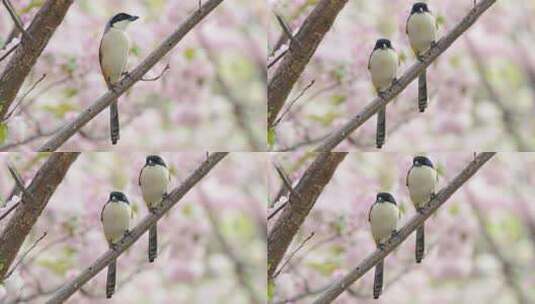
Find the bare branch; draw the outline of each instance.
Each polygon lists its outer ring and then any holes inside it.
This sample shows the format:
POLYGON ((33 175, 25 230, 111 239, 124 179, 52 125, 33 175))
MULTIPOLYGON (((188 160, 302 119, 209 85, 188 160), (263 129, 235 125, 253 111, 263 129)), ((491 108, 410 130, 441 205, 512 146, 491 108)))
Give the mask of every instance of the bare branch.
POLYGON ((285 261, 281 266, 277 272, 273 275, 273 278, 276 278, 282 271, 285 267, 291 260, 295 255, 315 234, 314 232, 311 232, 309 236, 305 238, 297 248, 290 254, 288 256, 285 261))
POLYGON ((158 76, 150 78, 141 78, 141 81, 145 81, 149 82, 158 80, 162 77, 163 77, 166 72, 170 69, 170 67, 169 63, 167 63, 163 70, 162 70, 158 76))
POLYGON ((459 24, 455 27, 445 36, 439 40, 437 44, 425 53, 420 61, 411 66, 396 83, 386 90, 382 98, 377 97, 341 127, 330 135, 315 151, 331 151, 340 143, 356 130, 370 118, 377 113, 377 111, 389 103, 399 94, 431 64, 436 59, 444 52, 467 30, 471 27, 486 10, 496 3, 496 0, 482 0, 463 18, 459 24))
POLYGON ((4 230, 0 234, 0 282, 3 282, 8 269, 13 262, 25 239, 46 206, 56 189, 63 179, 68 170, 80 153, 53 153, 36 173, 27 189, 32 197, 27 197, 28 195, 23 192, 21 201, 29 203, 20 204, 13 215, 5 226, 4 230))
POLYGON ((341 279, 333 283, 329 289, 323 293, 313 304, 325 304, 330 303, 335 299, 368 271, 387 256, 405 240, 435 212, 486 163, 497 153, 491 152, 485 152, 479 154, 445 187, 440 190, 435 197, 430 201, 421 214, 416 215, 408 221, 406 225, 401 228, 398 235, 389 239, 382 251, 378 249, 367 257, 351 271, 341 279))
POLYGON ((325 187, 331 179, 336 169, 348 153, 320 153, 310 166, 306 170, 296 186, 294 188, 294 192, 290 192, 289 203, 277 220, 268 235, 268 278, 271 279, 294 237, 325 187), (292 193, 299 193, 298 197, 292 193))
POLYGON ((24 194, 23 197, 27 197, 30 199, 29 203, 33 203, 34 199, 33 194, 32 194, 27 190, 23 181, 20 174, 18 172, 13 165, 8 163, 7 166, 10 173, 15 182, 16 185, 23 194, 24 194))
POLYGON ((42 75, 23 95, 18 101, 9 113, 5 115, 4 121, 8 120, 13 114, 17 108, 21 105, 25 98, 36 88, 39 83, 45 79, 46 75, 47 74, 42 74, 42 75))
POLYGON ((96 100, 73 120, 65 124, 60 131, 55 134, 44 145, 39 148, 40 152, 55 151, 60 147, 81 128, 111 104, 111 102, 116 100, 138 81, 157 63, 182 40, 184 36, 188 33, 224 0, 209 0, 201 8, 197 10, 188 18, 169 36, 154 50, 132 71, 115 86, 114 90, 110 90, 96 100))
POLYGON ((129 235, 124 237, 116 246, 115 249, 109 249, 97 259, 94 263, 84 270, 75 278, 59 289, 47 302, 49 304, 58 303, 62 303, 66 300, 92 278, 116 259, 138 240, 144 233, 173 207, 204 177, 229 153, 218 152, 210 154, 208 158, 179 186, 174 189, 161 203, 153 212, 149 214, 131 230, 129 235))
POLYGON ((19 32, 22 32, 25 37, 26 35, 26 38, 31 39, 30 35, 26 32, 22 23, 19 16, 17 14, 10 1, 8 0, 2 0, 4 5, 9 13, 15 25, 19 32))
POLYGON ((4 120, 8 112, 11 105, 30 71, 35 64, 54 33, 63 20, 68 10, 73 2, 73 0, 47 0, 39 10, 27 30, 30 39, 25 35, 22 36, 21 41, 0 76, 0 102, 0 120, 4 120))
POLYGON ((44 232, 42 236, 37 239, 24 253, 17 262, 12 268, 5 276, 5 280, 6 279, 11 276, 11 275, 19 265, 23 262, 25 258, 37 245, 37 244, 47 236, 47 232, 44 232))
POLYGON ((346 4, 348 0, 320 0, 312 11, 305 20, 290 45, 287 53, 269 81, 268 88, 268 128, 272 128, 274 122, 283 106, 293 87, 326 34, 329 30, 334 22, 338 14, 346 4))
POLYGON ((305 94, 307 90, 313 86, 315 82, 315 80, 312 80, 293 100, 289 103, 288 104, 286 108, 276 121, 273 124, 273 128, 274 128, 281 122, 284 117, 291 109, 295 103, 296 102, 305 94))

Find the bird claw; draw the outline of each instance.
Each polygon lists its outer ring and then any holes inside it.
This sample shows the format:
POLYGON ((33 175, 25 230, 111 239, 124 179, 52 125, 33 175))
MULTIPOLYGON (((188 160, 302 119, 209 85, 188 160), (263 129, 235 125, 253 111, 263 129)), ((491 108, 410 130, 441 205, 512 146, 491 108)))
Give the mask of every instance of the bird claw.
POLYGON ((393 230, 391 234, 391 238, 395 238, 399 237, 400 233, 398 230, 393 230))
POLYGON ((377 246, 378 249, 382 251, 384 251, 385 247, 385 244, 381 243, 380 242, 377 246))
POLYGON ((126 230, 124 233, 124 236, 122 237, 132 237, 132 232, 130 230, 126 230))
POLYGON ((420 207, 416 209, 419 214, 424 214, 425 207, 424 209, 424 207, 420 207))
POLYGON ((378 92, 377 94, 379 98, 383 99, 384 100, 386 99, 386 95, 385 92, 378 92))
POLYGON ((124 77, 127 78, 132 79, 131 74, 127 71, 124 72, 120 75, 124 77))

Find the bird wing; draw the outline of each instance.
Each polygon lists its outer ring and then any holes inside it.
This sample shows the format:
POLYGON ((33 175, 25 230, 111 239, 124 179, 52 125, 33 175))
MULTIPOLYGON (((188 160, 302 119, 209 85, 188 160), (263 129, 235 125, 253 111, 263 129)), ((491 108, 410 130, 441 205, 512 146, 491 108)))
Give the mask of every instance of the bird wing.
POLYGON ((138 178, 138 185, 141 186, 141 177, 143 170, 145 167, 145 165, 140 171, 138 178))
POLYGON ((101 210, 100 215, 100 219, 102 223, 103 221, 103 213, 105 206, 106 208, 107 203, 105 204, 104 204, 101 210))
POLYGON ((409 182, 408 178, 410 173, 412 169, 412 165, 411 167, 408 171, 406 175, 406 184, 407 188, 409 186, 409 182))
MULTIPOLYGON (((101 72, 108 88, 112 87, 109 81, 109 77, 105 74, 105 71, 102 65, 102 39, 101 39, 99 47, 99 63, 101 70, 101 72)), ((104 36, 106 33, 106 31, 105 31, 102 38, 104 38, 104 36)))
POLYGON ((371 221, 371 212, 374 206, 375 206, 375 202, 374 205, 373 203, 369 210, 368 219, 370 223, 371 221))
POLYGON ((372 51, 369 57, 368 66, 368 70, 372 69, 371 68, 371 59, 373 54, 375 50, 373 51, 372 51))

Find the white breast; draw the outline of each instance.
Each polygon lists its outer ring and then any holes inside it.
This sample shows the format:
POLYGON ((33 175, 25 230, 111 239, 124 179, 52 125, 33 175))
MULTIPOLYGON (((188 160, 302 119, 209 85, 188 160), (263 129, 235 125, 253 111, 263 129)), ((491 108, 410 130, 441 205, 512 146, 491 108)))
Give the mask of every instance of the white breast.
POLYGON ((104 234, 109 243, 117 243, 123 237, 125 232, 130 228, 131 209, 128 204, 121 202, 111 202, 106 204, 102 213, 102 219, 104 234))
POLYGON ((110 28, 104 35, 102 39, 100 48, 101 58, 101 67, 104 74, 108 77, 110 82, 113 84, 120 80, 122 74, 125 70, 126 66, 129 48, 129 41, 128 37, 124 31, 112 28, 110 28))
POLYGON ((430 167, 426 166, 420 166, 418 167, 412 167, 409 173, 408 178, 408 185, 410 197, 413 203, 417 207, 421 207, 425 205, 430 199, 432 194, 435 193, 435 190, 437 182, 437 174, 436 170, 430 167))
POLYGON ((397 227, 397 222, 399 218, 399 209, 395 204, 384 202, 386 203, 375 203, 372 208, 370 215, 370 219, 371 229, 372 235, 376 243, 382 243, 390 237, 392 233, 397 227))
POLYGON ((163 196, 167 191, 169 180, 169 172, 167 168, 163 166, 157 165, 152 166, 145 166, 141 173, 140 181, 142 193, 143 198, 148 207, 152 207, 156 205, 161 202, 163 196))
POLYGON ((422 54, 430 48, 432 42, 436 40, 436 24, 434 16, 431 14, 426 12, 424 13, 416 13, 410 16, 407 23, 407 30, 411 46, 414 52, 419 55, 422 54))
POLYGON ((396 76, 397 72, 398 63, 399 63, 397 54, 394 50, 390 49, 376 49, 372 54, 370 60, 370 70, 373 86, 379 91, 383 91, 389 87, 396 76))

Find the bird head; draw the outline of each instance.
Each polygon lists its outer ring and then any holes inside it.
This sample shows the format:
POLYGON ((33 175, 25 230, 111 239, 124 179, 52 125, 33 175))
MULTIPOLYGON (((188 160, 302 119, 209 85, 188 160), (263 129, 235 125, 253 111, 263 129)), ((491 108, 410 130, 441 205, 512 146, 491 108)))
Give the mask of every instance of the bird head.
POLYGON ((429 12, 429 9, 426 3, 422 2, 418 2, 414 4, 411 11, 411 14, 420 13, 429 12))
POLYGON ((166 164, 164 160, 160 156, 156 155, 148 155, 146 159, 146 165, 150 166, 159 165, 166 167, 166 164))
POLYGON ((377 194, 376 201, 378 203, 391 203, 395 205, 396 205, 396 202, 394 198, 390 193, 385 192, 381 192, 377 194))
POLYGON ((433 168, 434 168, 432 161, 428 158, 424 156, 415 156, 413 160, 413 166, 419 167, 422 166, 427 166, 433 168))
POLYGON ((117 191, 114 191, 110 193, 109 200, 113 202, 123 202, 129 204, 129 202, 125 194, 121 192, 117 191))
POLYGON ((119 13, 112 17, 108 23, 108 26, 114 28, 123 30, 132 22, 138 19, 139 18, 138 16, 134 16, 124 13, 119 13))
POLYGON ((392 49, 392 45, 390 41, 390 40, 382 38, 377 40, 375 45, 374 50, 381 49, 385 50, 388 49, 392 49))

